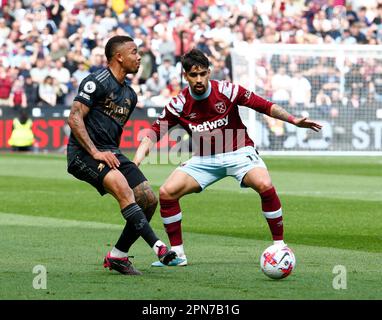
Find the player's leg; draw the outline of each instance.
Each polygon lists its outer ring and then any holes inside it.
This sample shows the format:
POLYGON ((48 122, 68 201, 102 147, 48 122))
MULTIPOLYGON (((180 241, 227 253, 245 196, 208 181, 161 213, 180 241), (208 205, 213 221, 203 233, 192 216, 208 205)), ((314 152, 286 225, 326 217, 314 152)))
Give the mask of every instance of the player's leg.
POLYGON ((190 175, 180 170, 175 170, 160 188, 159 192, 160 206, 160 211, 162 220, 171 245, 171 250, 175 251, 180 259, 184 260, 177 264, 182 265, 186 265, 187 261, 183 247, 182 230, 181 224, 182 220, 182 213, 179 202, 180 198, 187 194, 201 191, 201 187, 197 181, 190 175))
POLYGON ((227 170, 227 174, 233 176, 240 182, 242 187, 250 187, 260 194, 263 214, 267 221, 275 244, 283 244, 283 225, 281 204, 271 180, 269 173, 265 164, 257 152, 255 148, 251 146, 247 146, 225 155, 224 160, 225 167, 227 170))
POLYGON ((167 250, 166 246, 156 235, 149 224, 142 210, 135 201, 134 192, 130 187, 124 175, 118 170, 110 170, 103 179, 103 185, 106 191, 113 195, 120 205, 121 212, 126 221, 126 225, 122 233, 120 238, 111 252, 111 256, 121 257, 121 256, 126 255, 129 248, 131 239, 136 240, 140 235, 144 239, 149 246, 151 246, 162 263, 166 264, 175 258, 176 254, 174 252, 167 250))
MULTIPOLYGON (((128 248, 124 247, 126 237, 137 237, 142 236, 158 255, 159 259, 166 264, 177 256, 175 252, 167 250, 166 245, 156 237, 140 207, 136 204, 134 194, 125 177, 119 170, 112 170, 105 164, 94 159, 89 155, 85 153, 75 155, 69 162, 68 172, 72 174, 78 179, 85 181, 95 187, 101 195, 108 193, 112 194, 117 200, 120 206, 121 211, 127 222, 117 246, 112 251, 113 255, 108 254, 105 259, 105 266, 110 267, 124 274, 141 274, 133 268, 128 260, 127 253, 128 248)), ((126 157, 125 159, 120 159, 121 167, 129 171, 139 177, 139 175, 126 157)), ((132 179, 132 183, 137 183, 147 179, 141 174, 140 180, 132 179)))
POLYGON ((284 245, 283 238, 283 220, 281 203, 274 187, 272 184, 271 178, 267 169, 262 167, 254 167, 246 173, 242 181, 243 185, 250 187, 259 193, 261 200, 263 214, 266 219, 270 229, 274 243, 277 244, 284 245))
MULTIPOLYGON (((137 204, 142 210, 145 215, 148 222, 150 222, 153 215, 157 207, 158 201, 155 195, 148 182, 149 181, 143 181, 137 186, 133 188, 134 197, 137 204)), ((123 252, 127 254, 130 248, 136 241, 140 236, 136 233, 133 225, 127 223, 122 233, 115 246, 117 248, 123 252)))
POLYGON ((158 201, 157 197, 148 182, 149 181, 143 181, 136 186, 132 187, 137 204, 141 207, 148 221, 150 222, 152 217, 153 216, 158 205, 158 201))
MULTIPOLYGON (((150 222, 158 203, 157 199, 146 178, 140 169, 136 165, 123 155, 119 154, 117 159, 120 161, 120 165, 118 169, 126 179, 130 187, 133 191, 135 200, 138 205, 142 210, 145 215, 148 222, 150 222)), ((140 236, 134 231, 134 226, 130 224, 126 224, 124 232, 122 232, 121 236, 116 245, 119 248, 123 248, 125 253, 129 250, 131 246, 140 236)))
MULTIPOLYGON (((193 157, 184 164, 175 170, 167 179, 161 187, 159 191, 160 210, 163 223, 171 244, 171 249, 177 253, 178 258, 168 265, 187 265, 187 259, 184 251, 182 235, 182 211, 179 202, 180 198, 187 194, 202 191, 209 185, 217 181, 226 175, 225 170, 221 168, 219 161, 213 157, 193 157)), ((160 266, 154 263, 153 265, 160 266)))

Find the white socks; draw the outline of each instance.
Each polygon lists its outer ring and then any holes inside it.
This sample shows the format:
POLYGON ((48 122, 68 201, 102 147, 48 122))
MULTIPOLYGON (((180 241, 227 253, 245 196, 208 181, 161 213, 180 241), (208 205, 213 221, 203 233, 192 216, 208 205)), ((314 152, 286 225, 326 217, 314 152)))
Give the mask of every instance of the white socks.
POLYGON ((283 246, 283 247, 287 246, 284 242, 283 240, 274 240, 274 245, 276 245, 283 246))
POLYGON ((114 247, 113 248, 110 253, 111 256, 115 258, 123 258, 128 257, 128 253, 127 252, 123 252, 118 249, 114 247))
POLYGON ((181 257, 185 255, 184 251, 183 244, 182 245, 172 246, 171 249, 172 250, 176 252, 178 257, 181 257))

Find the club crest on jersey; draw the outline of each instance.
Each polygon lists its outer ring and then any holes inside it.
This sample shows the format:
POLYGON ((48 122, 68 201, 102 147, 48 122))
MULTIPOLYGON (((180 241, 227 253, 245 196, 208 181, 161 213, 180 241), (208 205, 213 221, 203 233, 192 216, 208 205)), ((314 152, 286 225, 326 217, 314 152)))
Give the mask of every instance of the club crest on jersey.
POLYGON ((219 102, 215 104, 215 108, 217 111, 217 112, 221 113, 221 114, 225 112, 227 108, 226 107, 225 103, 223 102, 219 102))
POLYGON ((84 91, 87 93, 92 93, 96 90, 96 86, 95 82, 91 81, 89 81, 85 83, 84 87, 84 91))

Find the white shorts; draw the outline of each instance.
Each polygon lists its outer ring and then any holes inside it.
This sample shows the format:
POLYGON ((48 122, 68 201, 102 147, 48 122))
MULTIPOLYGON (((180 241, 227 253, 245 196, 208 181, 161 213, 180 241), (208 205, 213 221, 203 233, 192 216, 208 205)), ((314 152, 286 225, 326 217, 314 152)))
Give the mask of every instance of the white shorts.
POLYGON ((240 186, 244 188, 247 187, 241 183, 246 173, 252 169, 258 167, 267 169, 264 162, 258 154, 255 148, 251 146, 247 146, 232 152, 224 153, 208 156, 194 156, 177 168, 193 177, 198 183, 202 189, 225 177, 230 176, 235 177, 240 182, 240 186))

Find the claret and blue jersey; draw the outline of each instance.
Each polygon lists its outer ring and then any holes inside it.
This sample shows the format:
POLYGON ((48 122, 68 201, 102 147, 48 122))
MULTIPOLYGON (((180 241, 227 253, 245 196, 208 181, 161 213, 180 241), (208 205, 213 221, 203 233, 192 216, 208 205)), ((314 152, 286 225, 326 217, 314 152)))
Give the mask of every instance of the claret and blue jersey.
POLYGON ((157 141, 172 127, 176 125, 182 126, 193 138, 193 142, 197 144, 203 143, 204 146, 195 146, 196 154, 202 155, 206 155, 204 150, 209 150, 212 154, 217 153, 236 151, 239 148, 247 146, 253 146, 253 142, 248 135, 246 128, 240 117, 238 106, 240 105, 249 107, 261 113, 270 114, 270 110, 273 103, 236 84, 225 81, 220 81, 210 80, 208 88, 206 92, 202 97, 194 95, 188 86, 185 88, 165 106, 162 113, 157 120, 153 123, 152 128, 156 135, 157 141), (217 134, 222 135, 223 143, 219 145, 215 142, 217 138, 217 134), (205 148, 206 142, 210 144, 210 148, 205 148), (213 140, 210 136, 214 136, 213 140))

